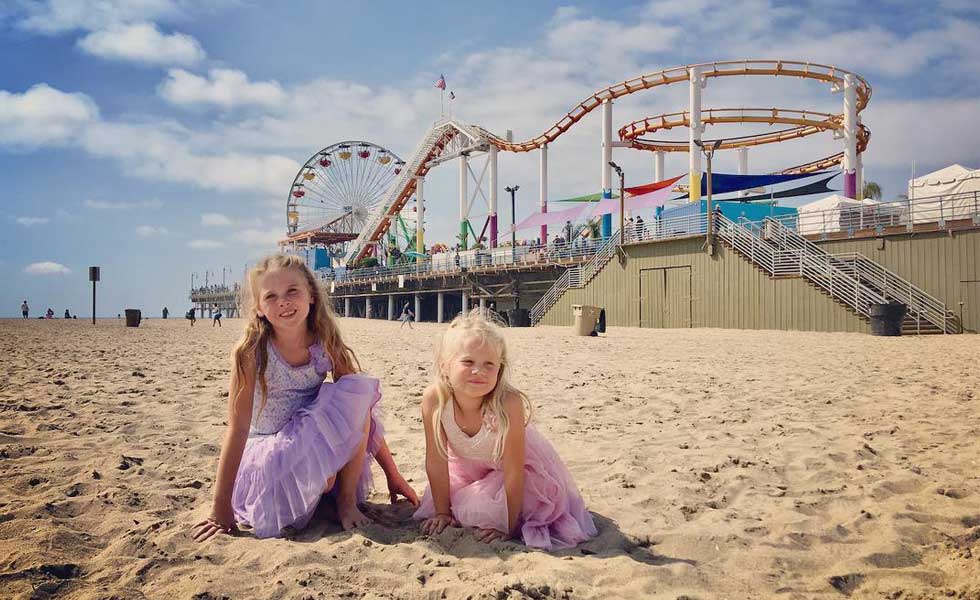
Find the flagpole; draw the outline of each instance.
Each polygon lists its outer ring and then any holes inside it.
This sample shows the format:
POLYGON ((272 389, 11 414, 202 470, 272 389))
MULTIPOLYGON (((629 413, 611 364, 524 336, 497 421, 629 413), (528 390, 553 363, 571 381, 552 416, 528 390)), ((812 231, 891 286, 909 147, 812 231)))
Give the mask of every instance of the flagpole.
POLYGON ((445 90, 441 88, 440 91, 440 108, 441 116, 443 117, 445 116, 444 103, 444 96, 445 90))

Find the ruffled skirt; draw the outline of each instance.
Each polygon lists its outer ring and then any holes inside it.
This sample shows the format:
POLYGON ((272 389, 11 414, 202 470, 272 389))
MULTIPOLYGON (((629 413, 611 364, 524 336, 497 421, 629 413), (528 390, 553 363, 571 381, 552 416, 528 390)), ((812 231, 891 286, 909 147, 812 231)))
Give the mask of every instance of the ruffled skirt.
MULTIPOLYGON (((526 429, 523 504, 519 530, 526 546, 548 550, 572 547, 595 536, 597 532, 594 522, 569 472, 552 446, 536 429, 529 425, 526 429)), ((449 469, 451 510, 455 519, 463 526, 508 531, 508 511, 502 464, 467 459, 454 455, 450 449, 449 469)), ((425 519, 434 516, 435 510, 430 490, 426 489, 419 508, 413 516, 417 519, 425 519)))
POLYGON ((364 375, 354 374, 342 377, 336 382, 324 382, 312 403, 297 410, 283 428, 275 434, 255 436, 248 438, 234 486, 232 504, 236 520, 252 527, 256 536, 262 538, 278 536, 287 525, 297 530, 305 527, 314 513, 328 479, 334 476, 350 461, 363 438, 365 421, 370 415, 371 423, 365 464, 358 483, 357 498, 362 503, 372 486, 370 463, 383 439, 382 425, 372 410, 381 398, 379 380, 364 375))

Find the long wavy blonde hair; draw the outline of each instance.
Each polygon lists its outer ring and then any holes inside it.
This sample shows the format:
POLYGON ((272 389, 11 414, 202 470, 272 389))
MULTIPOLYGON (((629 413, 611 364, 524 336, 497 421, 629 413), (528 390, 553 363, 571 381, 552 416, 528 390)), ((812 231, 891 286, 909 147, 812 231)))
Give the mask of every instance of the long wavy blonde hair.
POLYGON ((327 294, 319 287, 313 274, 302 259, 296 255, 276 254, 266 257, 249 270, 244 288, 244 315, 247 321, 243 336, 233 351, 233 363, 240 380, 245 377, 248 369, 258 367, 257 380, 262 393, 261 411, 266 404, 267 386, 265 375, 268 362, 267 343, 274 333, 272 325, 267 318, 258 314, 259 300, 259 279, 269 271, 280 269, 293 269, 302 276, 307 285, 312 301, 307 320, 307 328, 321 345, 333 363, 332 376, 335 381, 345 375, 360 372, 360 366, 355 354, 343 341, 336 322, 336 317, 327 299, 327 294))
MULTIPOLYGON (((500 361, 496 385, 483 399, 481 408, 485 416, 489 413, 496 422, 496 436, 493 454, 494 460, 500 460, 503 454, 503 447, 510 424, 504 405, 504 399, 510 395, 518 395, 524 406, 525 424, 530 423, 532 410, 528 397, 521 391, 512 386, 509 381, 510 365, 506 343, 500 327, 488 319, 477 309, 467 314, 461 314, 454 319, 436 347, 433 387, 439 400, 432 416, 433 431, 440 431, 442 414, 447 404, 453 401, 454 396, 447 372, 448 363, 460 352, 466 343, 472 340, 479 340, 481 344, 490 344, 498 353, 500 361)), ((435 435, 436 445, 441 456, 449 457, 442 435, 435 435)))

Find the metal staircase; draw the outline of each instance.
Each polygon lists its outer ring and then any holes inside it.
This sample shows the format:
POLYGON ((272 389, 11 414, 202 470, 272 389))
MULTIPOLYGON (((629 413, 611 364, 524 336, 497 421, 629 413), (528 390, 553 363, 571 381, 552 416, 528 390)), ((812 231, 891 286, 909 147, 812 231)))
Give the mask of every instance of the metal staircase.
POLYGON ((902 330, 911 333, 961 333, 960 322, 943 302, 876 262, 859 253, 830 254, 776 219, 766 218, 762 227, 766 240, 781 250, 790 250, 816 257, 827 257, 836 268, 876 292, 888 302, 899 302, 906 305, 908 310, 902 330))
POLYGON ((530 310, 530 320, 532 326, 537 324, 552 306, 557 303, 568 288, 583 288, 604 267, 615 254, 619 244, 619 232, 618 230, 605 241, 589 261, 583 264, 569 267, 563 274, 530 310))

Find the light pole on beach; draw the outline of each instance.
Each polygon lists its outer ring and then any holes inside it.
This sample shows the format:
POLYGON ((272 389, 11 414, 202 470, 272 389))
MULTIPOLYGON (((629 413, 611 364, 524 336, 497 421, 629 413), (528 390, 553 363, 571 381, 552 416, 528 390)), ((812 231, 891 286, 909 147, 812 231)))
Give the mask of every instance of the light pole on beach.
POLYGON ((192 272, 191 275, 191 292, 195 291, 194 290, 194 285, 196 274, 197 273, 192 272))
POLYGON ((624 212, 625 214, 624 191, 624 173, 621 167, 616 164, 615 162, 609 161, 609 165, 615 170, 620 179, 620 245, 624 245, 625 231, 625 219, 624 212))
POLYGON ((714 152, 719 148, 723 141, 722 139, 718 139, 713 142, 710 147, 706 147, 700 140, 695 139, 694 142, 702 151, 706 158, 707 164, 706 196, 707 196, 706 204, 707 222, 707 242, 709 246, 713 246, 713 238, 714 228, 712 209, 712 160, 714 152))
POLYGON ((225 287, 225 275, 226 271, 230 273, 231 269, 223 265, 222 270, 222 287, 225 287))

